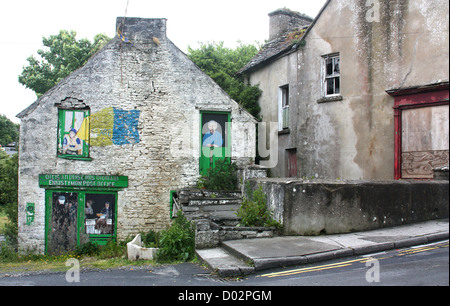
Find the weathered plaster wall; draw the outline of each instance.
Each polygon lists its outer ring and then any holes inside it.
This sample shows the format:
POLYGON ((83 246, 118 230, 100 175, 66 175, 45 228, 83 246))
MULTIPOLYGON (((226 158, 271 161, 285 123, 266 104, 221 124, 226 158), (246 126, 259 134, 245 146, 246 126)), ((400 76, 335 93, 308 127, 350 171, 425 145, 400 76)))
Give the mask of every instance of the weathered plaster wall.
MULTIPOLYGON (((297 57, 296 52, 276 60, 272 65, 265 66, 251 74, 249 80, 251 84, 259 84, 261 89, 264 91, 259 101, 261 109, 261 116, 263 121, 269 123, 271 122, 278 123, 278 103, 280 92, 280 87, 289 85, 290 101, 296 99, 297 86, 296 82, 291 81, 297 79, 297 57)), ((289 137, 275 135, 278 139, 278 167, 271 169, 271 176, 282 177, 286 175, 286 168, 280 166, 285 164, 285 148, 295 146, 289 137)), ((266 144, 266 148, 270 149, 270 130, 269 132, 270 125, 267 125, 266 144)), ((297 112, 295 108, 291 110, 291 118, 295 118, 297 112)))
POLYGON ((364 231, 413 223, 443 218, 448 218, 449 212, 448 202, 449 200, 448 181, 357 181, 313 180, 261 179, 253 179, 248 182, 252 190, 262 187, 267 196, 267 205, 274 213, 274 217, 283 224, 283 235, 305 235, 338 234, 359 231, 364 231))
POLYGON ((449 79, 448 48, 449 13, 448 2, 441 0, 420 0, 416 1, 398 0, 373 1, 380 5, 367 5, 367 1, 357 0, 331 0, 305 39, 307 44, 298 50, 296 61, 289 55, 290 66, 286 64, 287 59, 283 57, 250 74, 251 84, 260 84, 263 94, 261 101, 263 121, 274 120, 278 99, 277 91, 279 82, 273 81, 278 79, 291 84, 290 115, 290 135, 279 135, 280 153, 278 166, 271 171, 272 176, 285 176, 284 149, 297 148, 299 177, 362 179, 394 179, 394 99, 386 93, 388 89, 429 84, 449 79), (321 82, 322 56, 339 51, 341 62, 341 101, 318 103, 321 98, 321 82), (297 75, 292 74, 293 65, 297 65, 297 75))
POLYGON ((117 37, 79 69, 52 89, 19 115, 21 119, 19 166, 19 242, 21 247, 35 249, 42 252, 44 248, 45 208, 44 189, 38 187, 38 174, 88 174, 129 176, 129 187, 118 193, 118 222, 117 229, 119 240, 143 230, 162 230, 169 224, 169 190, 195 185, 199 172, 199 146, 200 110, 204 109, 231 112, 232 126, 232 157, 241 163, 248 163, 255 157, 255 120, 243 110, 216 84, 194 64, 166 36, 166 19, 139 19, 127 18, 124 36, 131 40, 132 44, 121 42, 117 37), (91 124, 91 134, 98 134, 100 130, 111 128, 111 111, 121 110, 135 114, 130 119, 138 136, 128 142, 106 141, 94 141, 90 148, 91 161, 80 161, 61 159, 56 156, 58 108, 54 105, 67 97, 75 97, 90 107, 92 118, 97 118, 91 124), (33 226, 25 225, 25 206, 28 201, 36 204, 36 216, 33 226), (158 38, 159 44, 154 42, 153 37, 158 38))

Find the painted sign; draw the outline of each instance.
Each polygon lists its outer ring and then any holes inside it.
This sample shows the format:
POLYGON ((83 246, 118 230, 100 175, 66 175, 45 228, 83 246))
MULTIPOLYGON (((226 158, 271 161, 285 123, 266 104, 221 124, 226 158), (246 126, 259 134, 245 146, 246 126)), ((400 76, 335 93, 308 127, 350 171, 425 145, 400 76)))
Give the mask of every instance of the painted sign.
POLYGON ((91 115, 90 120, 90 145, 102 147, 113 145, 135 144, 140 142, 139 133, 137 129, 139 121, 140 111, 138 110, 125 110, 109 107, 91 115))
POLYGON ((27 203, 26 206, 26 225, 30 225, 34 222, 35 216, 35 204, 33 203, 27 203))
POLYGON ((128 177, 126 176, 95 175, 87 175, 65 174, 43 174, 39 176, 39 186, 42 187, 92 187, 115 188, 124 188, 128 187, 128 177))

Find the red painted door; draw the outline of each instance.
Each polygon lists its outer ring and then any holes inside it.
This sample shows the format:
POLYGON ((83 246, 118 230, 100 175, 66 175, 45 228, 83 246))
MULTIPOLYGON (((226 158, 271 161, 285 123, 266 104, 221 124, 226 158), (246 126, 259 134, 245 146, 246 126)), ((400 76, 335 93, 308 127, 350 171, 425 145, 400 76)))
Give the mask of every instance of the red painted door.
POLYGON ((287 150, 287 167, 288 177, 297 177, 297 150, 295 149, 291 149, 293 150, 287 150))

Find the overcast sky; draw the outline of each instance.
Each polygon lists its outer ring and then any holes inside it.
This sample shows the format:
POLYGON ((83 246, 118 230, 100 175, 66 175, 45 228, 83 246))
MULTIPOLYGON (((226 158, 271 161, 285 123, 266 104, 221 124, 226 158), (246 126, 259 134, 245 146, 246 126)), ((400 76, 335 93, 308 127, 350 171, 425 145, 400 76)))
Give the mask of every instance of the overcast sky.
MULTIPOLYGON (((0 51, 2 62, 0 77, 0 88, 2 95, 0 101, 0 112, 14 122, 21 122, 15 116, 30 104, 36 100, 36 95, 18 82, 18 76, 27 64, 26 58, 32 55, 37 55, 36 51, 42 47, 42 37, 58 34, 60 29, 77 31, 77 39, 86 38, 92 41, 95 34, 102 33, 114 37, 116 17, 125 15, 127 0, 20 0, 6 1, 0 3, 1 20, 0 51)), ((129 0, 128 4, 127 17, 157 18, 168 18, 167 35, 180 49, 187 53, 187 46, 198 47, 198 42, 224 41, 227 47, 235 47, 238 40, 245 43, 264 42, 269 36, 269 20, 268 13, 283 7, 306 14, 314 18, 318 13, 326 0, 220 0, 166 0, 162 1, 146 0, 129 0)))

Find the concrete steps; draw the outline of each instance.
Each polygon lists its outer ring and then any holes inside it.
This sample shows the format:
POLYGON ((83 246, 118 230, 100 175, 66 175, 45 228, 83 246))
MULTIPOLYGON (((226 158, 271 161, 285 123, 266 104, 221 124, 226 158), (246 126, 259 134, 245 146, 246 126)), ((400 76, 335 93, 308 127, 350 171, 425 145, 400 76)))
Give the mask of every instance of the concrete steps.
POLYGON ((208 265, 209 268, 217 273, 222 277, 232 277, 243 276, 251 274, 254 272, 254 268, 243 260, 227 251, 221 247, 217 247, 217 248, 198 250, 196 252, 199 259, 203 262, 208 265))

